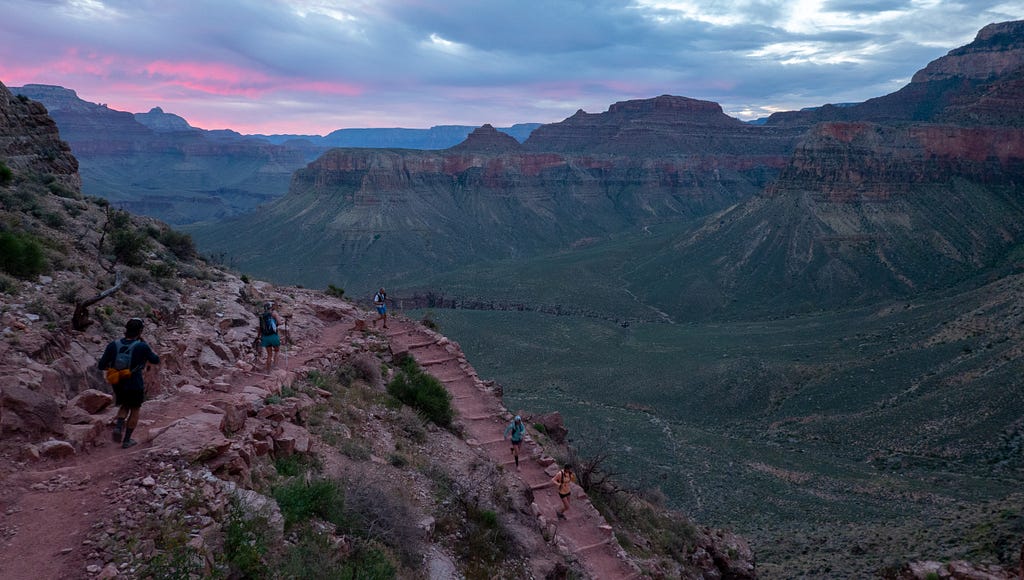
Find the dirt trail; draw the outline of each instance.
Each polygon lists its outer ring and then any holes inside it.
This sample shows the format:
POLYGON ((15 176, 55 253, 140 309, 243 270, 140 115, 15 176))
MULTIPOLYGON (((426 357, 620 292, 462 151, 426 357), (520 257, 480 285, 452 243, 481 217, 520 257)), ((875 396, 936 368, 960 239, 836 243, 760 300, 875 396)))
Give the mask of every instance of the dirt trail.
MULTIPOLYGON (((96 575, 85 570, 92 547, 82 543, 96 527, 118 509, 107 497, 123 480, 143 475, 149 453, 159 447, 162 430, 216 401, 226 400, 253 386, 276 392, 288 374, 335 350, 351 330, 352 320, 346 318, 297 336, 288 356, 288 369, 279 369, 268 375, 230 368, 227 392, 206 389, 197 394, 162 395, 143 404, 142 421, 134 436, 141 444, 126 451, 110 441, 108 430, 100 439, 99 445, 64 460, 28 464, 27 469, 0 481, 0 578, 8 580, 92 578, 96 575)), ((414 322, 395 319, 388 334, 393 352, 411 352, 423 368, 440 379, 454 396, 454 404, 466 426, 467 441, 484 449, 494 462, 515 469, 507 445, 502 439, 506 412, 497 396, 479 389, 479 379, 458 350, 455 355, 445 348, 446 342, 414 322)), ((633 578, 639 574, 614 539, 610 528, 577 486, 568 520, 555 520, 555 510, 560 502, 544 466, 535 459, 542 454, 534 442, 526 439, 518 477, 534 491, 536 505, 547 520, 557 524, 556 540, 565 551, 576 556, 591 577, 601 579, 633 578)))
MULTIPOLYGON (((204 390, 201 394, 163 396, 143 404, 140 424, 134 437, 141 444, 126 450, 110 441, 109 430, 100 437, 100 445, 62 461, 31 464, 27 470, 14 474, 0 483, 0 576, 6 580, 30 580, 88 578, 96 576, 85 571, 90 547, 82 544, 93 528, 118 507, 107 503, 106 494, 125 478, 142 474, 147 454, 164 428, 216 401, 224 400, 250 386, 276 391, 286 375, 337 347, 352 324, 351 320, 343 319, 303 336, 296 336, 296 346, 289 349, 286 369, 283 355, 278 369, 270 375, 248 372, 234 368, 229 376, 230 391, 204 390)), ((161 348, 158 342, 154 349, 160 354, 161 348)))
POLYGON ((563 542, 568 551, 577 558, 592 578, 603 580, 639 577, 638 569, 628 558, 613 536, 612 529, 591 503, 581 488, 573 486, 572 506, 566 520, 557 520, 555 511, 561 504, 547 468, 537 460, 542 454, 537 444, 528 438, 524 443, 520 461, 520 469, 516 472, 508 444, 502 437, 507 421, 507 411, 497 396, 481 389, 475 372, 459 351, 451 352, 444 343, 426 331, 421 325, 401 320, 392 320, 388 334, 393 353, 407 352, 412 355, 423 369, 440 380, 453 396, 453 404, 465 426, 467 442, 482 448, 493 461, 514 472, 534 493, 536 504, 545 520, 557 524, 556 541, 563 542))

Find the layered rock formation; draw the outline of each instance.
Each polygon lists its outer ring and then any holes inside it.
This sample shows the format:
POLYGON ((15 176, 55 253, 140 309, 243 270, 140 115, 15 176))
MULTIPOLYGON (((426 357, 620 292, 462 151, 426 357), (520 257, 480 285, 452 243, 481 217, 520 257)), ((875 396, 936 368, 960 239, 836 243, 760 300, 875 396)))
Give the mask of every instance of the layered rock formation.
POLYGON ((748 125, 725 114, 717 103, 669 95, 663 95, 652 99, 628 101, 613 104, 605 113, 589 114, 581 110, 564 121, 539 127, 523 145, 527 150, 620 155, 633 157, 690 156, 713 159, 718 158, 724 163, 734 156, 744 159, 754 159, 768 167, 778 167, 791 150, 801 131, 748 125))
POLYGON ((582 239, 595 239, 665 221, 691 220, 758 193, 786 162, 797 132, 751 127, 724 115, 717 104, 678 97, 665 97, 614 104, 606 114, 590 115, 581 112, 561 123, 540 127, 524 145, 488 126, 476 130, 460 145, 441 151, 334 149, 294 175, 289 194, 257 215, 194 230, 199 243, 216 252, 224 252, 240 266, 274 279, 290 279, 313 285, 336 283, 367 289, 374 286, 379 263, 402 276, 416 277, 478 261, 517 257, 568 247, 582 239), (273 246, 291 254, 304 253, 300 264, 273 267, 258 244, 269 237, 273 246), (299 248, 293 231, 313 233, 312 247, 299 248))
POLYGON ((60 139, 57 126, 42 105, 23 98, 17 98, 0 82, 0 157, 12 169, 53 176, 66 186, 76 189, 81 185, 76 158, 72 155, 69 145, 60 139))
POLYGON ((778 126, 817 123, 809 128, 775 182, 762 195, 710 221, 700 231, 677 242, 677 253, 654 260, 642 280, 654 280, 663 275, 656 267, 680 271, 680 263, 718 254, 719 269, 681 272, 688 297, 658 296, 674 309, 711 313, 736 306, 773 312, 837 307, 946 287, 997 266, 1024 237, 1024 202, 1017 191, 1024 176, 1024 127, 1017 120, 1024 108, 1020 77, 1024 72, 1024 21, 987 26, 973 43, 929 64, 903 90, 856 106, 781 114, 768 121, 778 126))
POLYGON ((192 128, 180 117, 168 114, 157 108, 138 116, 81 100, 73 90, 47 85, 28 85, 12 90, 18 94, 42 102, 60 128, 61 135, 70 145, 81 165, 82 187, 86 193, 106 198, 123 208, 174 223, 184 223, 233 215, 249 210, 284 193, 292 171, 301 166, 324 149, 271 144, 261 139, 248 138, 232 132, 208 132, 192 128))

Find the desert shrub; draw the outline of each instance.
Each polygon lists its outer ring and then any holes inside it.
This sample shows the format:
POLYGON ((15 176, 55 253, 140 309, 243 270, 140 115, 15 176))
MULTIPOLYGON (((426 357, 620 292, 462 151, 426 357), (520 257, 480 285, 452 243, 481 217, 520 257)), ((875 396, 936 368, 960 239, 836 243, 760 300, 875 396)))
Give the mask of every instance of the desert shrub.
POLYGON ((197 303, 194 310, 194 314, 203 318, 209 317, 215 313, 217 309, 217 305, 215 302, 208 300, 204 300, 197 303))
POLYGON ((232 500, 224 528, 224 546, 222 557, 232 574, 247 578, 258 578, 267 576, 267 566, 263 560, 268 552, 270 543, 267 531, 271 528, 265 516, 246 514, 237 500, 232 500))
POLYGON ((421 560, 421 532, 415 524, 416 519, 403 490, 378 476, 360 475, 346 481, 344 487, 346 520, 348 525, 346 531, 357 536, 386 546, 399 556, 402 562, 408 566, 416 566, 421 560))
POLYGON ((48 184, 47 187, 52 194, 58 197, 72 199, 81 199, 81 195, 76 191, 58 182, 55 181, 48 184))
POLYGON ((366 461, 370 459, 372 454, 370 448, 363 443, 355 439, 343 439, 338 445, 339 451, 351 459, 358 461, 366 461))
POLYGON ((314 455, 294 454, 289 456, 279 457, 274 460, 274 467, 278 474, 285 477, 296 477, 319 469, 319 464, 314 455))
POLYGON ((280 507, 287 528, 317 517, 341 527, 345 524, 344 503, 344 493, 336 482, 326 479, 318 479, 307 483, 303 481, 294 480, 273 489, 273 496, 280 507))
POLYGON ((418 410, 429 420, 442 427, 449 427, 455 414, 451 404, 451 395, 440 381, 434 377, 421 371, 412 357, 406 357, 401 363, 400 370, 389 384, 387 388, 389 393, 398 400, 418 410))
POLYGON ((426 327, 436 331, 439 327, 437 323, 433 318, 433 314, 431 311, 427 311, 424 315, 421 321, 421 324, 426 327))
POLYGON ((150 274, 155 278, 159 280, 173 277, 175 273, 175 269, 173 265, 166 262, 155 262, 148 265, 147 268, 150 274))
POLYGON ((339 298, 344 298, 344 289, 336 286, 333 284, 329 284, 326 293, 331 296, 339 298))
POLYGON ((159 233, 156 237, 162 244, 178 258, 183 260, 195 257, 197 253, 193 240, 189 234, 177 231, 167 228, 159 233))
POLYGON ((13 294, 18 290, 19 285, 17 280, 1 272, 0 273, 0 293, 13 294))
POLYGON ((385 552, 375 543, 356 539, 347 558, 342 559, 339 552, 333 544, 331 536, 307 526, 299 534, 294 544, 290 545, 283 555, 272 576, 278 578, 298 578, 343 579, 355 578, 371 580, 385 580, 396 577, 395 567, 385 552))
POLYGON ((134 227, 129 213, 122 210, 108 210, 108 221, 106 225, 108 232, 106 243, 115 260, 129 266, 140 266, 144 261, 146 252, 151 245, 146 233, 134 227))
POLYGON ((0 270, 16 277, 26 279, 34 277, 46 271, 47 267, 47 261, 44 253, 43 246, 37 238, 28 233, 0 232, 0 270))
POLYGON ((245 274, 240 275, 240 280, 245 284, 249 284, 250 282, 250 278, 245 274))
POLYGON ((0 186, 6 186, 13 181, 13 171, 2 161, 0 161, 0 186))

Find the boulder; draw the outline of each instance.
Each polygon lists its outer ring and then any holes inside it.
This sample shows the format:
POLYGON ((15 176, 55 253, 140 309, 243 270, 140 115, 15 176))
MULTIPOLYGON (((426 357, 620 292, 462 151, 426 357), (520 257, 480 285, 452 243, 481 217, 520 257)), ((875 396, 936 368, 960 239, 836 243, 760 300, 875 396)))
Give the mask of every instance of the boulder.
POLYGON ((221 409, 225 416, 223 428, 226 434, 236 433, 241 431, 244 427, 248 413, 247 409, 249 405, 244 401, 235 402, 229 401, 216 401, 211 404, 221 409))
POLYGON ((305 429, 291 423, 285 422, 281 424, 281 432, 273 437, 275 450, 275 453, 281 456, 288 456, 296 453, 305 454, 310 452, 311 446, 311 440, 309 432, 305 429))
POLYGON ((96 443, 104 431, 104 426, 100 420, 89 424, 83 424, 65 425, 64 430, 65 439, 73 446, 75 450, 81 451, 96 445, 96 443))
POLYGON ((559 412, 555 412, 539 415, 533 418, 533 422, 543 426, 545 433, 554 441, 559 444, 563 444, 568 434, 568 429, 564 426, 564 422, 559 412))
POLYGON ((80 408, 91 414, 99 413, 113 403, 113 396, 94 389, 88 389, 75 396, 69 403, 69 407, 72 406, 80 408))
POLYGON ((44 457, 59 459, 71 456, 75 454, 75 449, 73 445, 65 441, 55 440, 50 440, 42 443, 38 446, 40 454, 44 457))
POLYGON ((0 405, 4 410, 0 431, 14 431, 36 436, 45 433, 63 434, 63 423, 58 405, 53 399, 24 387, 12 385, 4 386, 0 399, 0 405))
POLYGON ((222 433, 222 427, 224 420, 224 414, 196 413, 176 421, 164 429, 154 434, 152 438, 157 448, 167 450, 176 450, 184 457, 194 461, 204 461, 220 455, 230 448, 231 442, 222 433))

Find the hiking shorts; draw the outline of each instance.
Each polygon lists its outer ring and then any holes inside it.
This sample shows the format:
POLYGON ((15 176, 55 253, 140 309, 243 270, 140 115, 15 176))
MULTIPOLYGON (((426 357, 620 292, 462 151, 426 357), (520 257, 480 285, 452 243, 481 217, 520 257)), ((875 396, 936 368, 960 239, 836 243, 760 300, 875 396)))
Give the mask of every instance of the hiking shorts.
POLYGON ((261 346, 265 348, 278 347, 280 346, 280 340, 278 334, 274 334, 261 337, 261 346))
POLYGON ((381 306, 377 306, 377 312, 382 315, 386 314, 386 307, 383 305, 379 305, 381 306))

